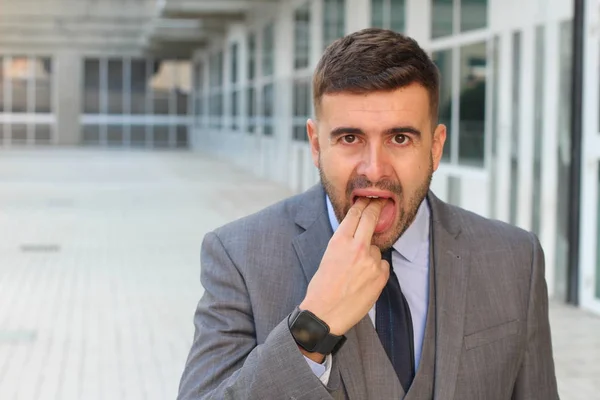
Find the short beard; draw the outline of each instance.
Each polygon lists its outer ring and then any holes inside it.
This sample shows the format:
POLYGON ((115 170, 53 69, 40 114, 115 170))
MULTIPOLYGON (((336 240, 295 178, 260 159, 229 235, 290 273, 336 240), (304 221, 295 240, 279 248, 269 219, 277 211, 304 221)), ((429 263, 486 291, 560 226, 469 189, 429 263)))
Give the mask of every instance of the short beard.
POLYGON ((337 195, 333 185, 324 172, 322 167, 323 163, 319 155, 319 173, 321 182, 332 204, 334 212, 338 222, 341 222, 345 217, 352 204, 351 193, 358 188, 377 188, 394 193, 397 197, 398 202, 395 207, 399 207, 396 226, 392 227, 393 231, 392 235, 386 239, 379 234, 374 234, 372 243, 378 246, 382 251, 391 248, 395 242, 399 239, 413 222, 417 214, 421 204, 427 195, 430 187, 433 174, 433 159, 430 154, 429 165, 429 170, 425 181, 417 189, 413 196, 408 200, 408 204, 406 209, 400 206, 404 203, 404 199, 405 193, 400 182, 388 180, 377 182, 370 182, 365 176, 354 176, 350 178, 345 189, 345 198, 341 198, 337 195))

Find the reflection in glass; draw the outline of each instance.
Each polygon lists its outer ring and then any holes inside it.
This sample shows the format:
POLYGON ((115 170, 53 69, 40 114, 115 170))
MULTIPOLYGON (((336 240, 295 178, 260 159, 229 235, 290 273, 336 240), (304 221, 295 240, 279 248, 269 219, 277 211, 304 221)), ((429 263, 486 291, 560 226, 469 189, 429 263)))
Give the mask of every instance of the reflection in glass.
POLYGON ((187 61, 181 62, 173 62, 174 82, 173 88, 176 104, 176 113, 179 115, 188 115, 188 104, 192 90, 191 71, 191 63, 187 61))
POLYGON ((453 24, 454 2, 453 0, 432 0, 432 9, 431 13, 432 17, 432 27, 431 25, 432 38, 436 38, 453 34, 453 24))
POLYGON ((377 28, 385 28, 384 4, 384 0, 371 0, 371 26, 377 28))
POLYGON ((536 46, 535 67, 535 82, 534 123, 535 121, 534 134, 533 180, 532 221, 532 230, 536 235, 540 236, 541 200, 542 183, 541 170, 542 166, 543 116, 544 84, 544 26, 539 26, 536 30, 536 37, 535 42, 536 46))
POLYGON ((488 0, 461 0, 461 4, 460 8, 461 14, 461 32, 477 29, 485 28, 487 25, 488 0))
POLYGON ((250 81, 254 79, 256 75, 256 38, 255 34, 250 34, 248 38, 248 44, 247 42, 248 50, 248 80, 250 81))
POLYGON ((461 48, 461 83, 459 109, 459 163, 477 166, 483 166, 484 160, 485 115, 486 95, 486 80, 487 64, 486 43, 478 43, 461 48))
POLYGON ((597 217, 596 236, 597 240, 596 253, 596 269, 595 274, 596 278, 595 293, 595 297, 600 300, 600 163, 598 166, 598 180, 597 185, 598 189, 597 198, 598 205, 597 212, 597 217))
POLYGON ((108 114, 113 114, 118 115, 123 114, 123 94, 124 90, 123 67, 123 61, 120 59, 108 59, 108 77, 107 81, 108 85, 108 91, 107 95, 108 101, 108 114))
POLYGON ((34 127, 34 140, 36 145, 43 144, 50 144, 52 136, 51 130, 51 126, 47 124, 35 124, 34 127))
POLYGON ((188 147, 188 127, 185 125, 178 125, 176 128, 176 147, 180 148, 184 148, 188 147))
POLYGON ((344 36, 345 30, 345 0, 324 0, 323 9, 324 16, 323 19, 323 44, 325 48, 335 40, 344 36))
POLYGON ((158 115, 169 115, 169 101, 171 89, 173 86, 173 66, 167 61, 162 60, 160 61, 156 61, 156 65, 154 75, 152 76, 150 86, 151 86, 153 103, 153 114, 158 115))
POLYGON ((238 108, 239 100, 239 93, 238 91, 234 91, 231 95, 231 126, 233 130, 235 130, 239 129, 239 123, 238 119, 239 115, 239 106, 238 108))
POLYGON ((122 125, 118 124, 120 125, 108 125, 107 128, 107 142, 109 146, 121 146, 123 143, 123 129, 122 125))
POLYGON ((521 33, 516 31, 513 35, 513 49, 512 84, 512 95, 511 148, 511 186, 510 199, 509 222, 514 225, 517 221, 518 183, 519 157, 519 145, 520 139, 519 135, 520 115, 520 102, 521 50, 521 33))
POLYGON ((256 111, 256 104, 255 91, 254 87, 248 87, 246 90, 246 104, 247 126, 247 131, 254 134, 256 125, 255 121, 256 111))
POLYGON ((34 61, 34 83, 35 97, 34 112, 41 113, 50 113, 52 108, 51 104, 52 94, 52 63, 50 58, 36 58, 34 61))
POLYGON ((155 125, 152 127, 153 133, 153 139, 154 147, 160 148, 164 148, 169 146, 169 131, 170 127, 167 125, 155 125))
POLYGON ((310 8, 308 2, 301 7, 297 9, 295 13, 294 36, 295 41, 294 64, 294 68, 297 69, 307 68, 309 66, 310 46, 310 8))
POLYGON ((557 222, 555 280, 555 297, 562 300, 566 299, 568 281, 567 280, 569 244, 568 238, 569 204, 570 170, 571 160, 570 156, 571 142, 570 138, 571 98, 572 60, 572 20, 561 22, 560 29, 559 50, 560 54, 559 69, 559 110, 557 119, 558 129, 558 145, 557 208, 556 212, 557 222))
POLYGON ((264 29, 263 33, 263 37, 262 68, 263 68, 262 73, 263 76, 269 76, 273 74, 274 70, 274 23, 269 23, 264 29))
POLYGON ((404 32, 405 28, 406 12, 405 0, 388 0, 390 3, 390 18, 391 20, 389 29, 398 32, 404 32))
POLYGON ((498 117, 500 96, 499 93, 499 55, 500 37, 495 35, 493 42, 493 59, 489 62, 492 67, 492 93, 493 97, 492 102, 491 129, 490 135, 491 147, 491 159, 488 164, 490 169, 490 194, 489 198, 490 202, 490 218, 497 218, 497 203, 498 199, 497 189, 498 165, 498 139, 500 136, 499 121, 498 117))
POLYGON ((0 146, 2 146, 8 135, 7 134, 7 128, 8 128, 5 124, 1 123, 0 124, 0 146))
POLYGON ((87 114, 100 114, 100 59, 86 59, 84 62, 84 69, 83 73, 84 79, 83 108, 83 112, 87 114))
POLYGON ((230 75, 231 83, 235 84, 238 80, 238 60, 239 54, 238 47, 238 43, 233 43, 231 46, 231 66, 230 75))
POLYGON ((27 86, 31 72, 31 67, 30 60, 26 57, 13 57, 8 64, 6 72, 8 78, 11 79, 12 91, 12 112, 17 113, 23 113, 27 112, 27 86))
POLYGON ((145 146, 146 142, 146 125, 130 125, 130 142, 131 146, 137 147, 141 147, 145 146))
POLYGON ((448 161, 451 159, 452 149, 452 125, 451 121, 452 111, 452 49, 435 52, 432 55, 432 59, 440 71, 440 82, 439 119, 439 123, 445 125, 447 130, 447 136, 444 148, 442 159, 448 161))
POLYGON ((23 124, 13 124, 11 125, 12 137, 12 143, 15 144, 25 144, 27 141, 27 125, 23 124))
POLYGON ((136 115, 140 115, 145 114, 148 110, 146 108, 146 96, 148 91, 149 81, 147 74, 147 63, 145 59, 133 59, 131 62, 131 102, 130 106, 131 114, 136 115))
POLYGON ((4 59, 3 57, 0 57, 0 113, 4 112, 5 110, 4 98, 5 90, 5 83, 4 78, 5 76, 4 59))
POLYGON ((310 87, 310 83, 307 81, 299 81, 294 83, 293 92, 293 109, 294 113, 293 136, 293 140, 300 140, 304 141, 308 140, 306 129, 306 121, 310 116, 311 108, 310 87))
POLYGON ((271 82, 263 87, 263 109, 264 125, 263 134, 269 136, 273 135, 273 122, 274 100, 274 86, 271 82))
POLYGON ((82 137, 84 145, 85 144, 99 144, 100 142, 100 126, 98 125, 83 125, 82 127, 83 133, 82 137))

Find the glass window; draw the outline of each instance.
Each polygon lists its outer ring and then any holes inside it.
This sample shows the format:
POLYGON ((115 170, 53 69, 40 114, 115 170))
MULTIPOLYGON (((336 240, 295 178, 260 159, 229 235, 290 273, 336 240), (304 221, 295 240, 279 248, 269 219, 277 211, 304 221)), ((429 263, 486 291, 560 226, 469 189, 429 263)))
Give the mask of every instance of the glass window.
POLYGON ((100 59, 86 59, 84 62, 84 95, 83 103, 84 113, 89 114, 100 114, 100 59))
POLYGON ((247 42, 248 50, 248 80, 251 81, 255 78, 256 74, 256 38, 254 34, 250 34, 248 38, 248 44, 247 42))
POLYGON ((12 124, 11 126, 12 138, 12 143, 19 144, 25 144, 27 141, 27 125, 18 123, 16 124, 12 124))
POLYGON ((83 143, 86 144, 99 144, 100 142, 100 126, 98 125, 83 125, 82 129, 83 137, 83 143))
POLYGON ((256 124, 255 120, 256 112, 256 100, 255 91, 254 87, 248 87, 246 90, 246 101, 248 126, 247 127, 248 132, 251 133, 255 132, 255 128, 256 124))
POLYGON ((295 69, 301 69, 309 67, 310 47, 310 8, 308 3, 307 3, 295 11, 295 41, 294 64, 295 69))
POLYGON ((536 30, 536 37, 535 41, 536 47, 536 53, 534 61, 535 65, 535 89, 534 116, 535 120, 534 141, 533 174, 533 182, 532 221, 532 231, 539 236, 541 232, 540 233, 542 175, 541 177, 542 158, 543 132, 543 114, 544 92, 544 55, 545 51, 544 46, 544 26, 539 26, 536 30))
POLYGON ((264 127, 263 134, 269 136, 273 135, 273 125, 274 105, 275 98, 274 91, 274 86, 271 82, 263 87, 263 107, 264 127))
POLYGON ((397 32, 404 32, 405 28, 406 11, 405 0, 388 0, 390 3, 390 24, 389 29, 393 30, 397 32))
POLYGON ((478 166, 483 166, 484 154, 485 113, 486 97, 486 81, 487 65, 486 42, 461 47, 461 83, 459 109, 459 163, 478 166))
POLYGON ((162 148, 169 147, 169 133, 170 127, 167 125, 155 125, 152 127, 153 133, 153 141, 154 147, 162 148))
POLYGON ((123 94, 124 90, 123 69, 123 61, 120 59, 112 59, 108 61, 108 80, 107 78, 108 86, 108 114, 123 114, 123 94))
POLYGON ((377 28, 385 28, 385 21, 384 4, 385 0, 371 0, 371 26, 377 28))
POLYGON ((509 221, 512 224, 516 224, 517 216, 518 188, 519 152, 519 129, 520 119, 519 115, 520 107, 520 73, 521 65, 520 61, 521 53, 521 36, 520 32, 514 32, 513 37, 512 95, 512 114, 511 129, 512 133, 511 138, 511 191, 510 198, 509 221))
POLYGON ((231 46, 231 69, 230 73, 231 83, 235 84, 236 83, 238 82, 238 55, 239 57, 238 44, 234 42, 231 46))
POLYGON ((311 110, 311 96, 310 81, 299 81, 294 82, 293 93, 293 106, 294 116, 293 130, 292 134, 294 140, 301 140, 305 141, 308 140, 306 129, 306 120, 310 118, 311 110))
POLYGON ((8 66, 7 75, 11 78, 12 92, 12 112, 17 113, 24 113, 28 111, 27 109, 28 93, 27 89, 29 78, 31 74, 32 65, 27 57, 13 57, 8 66))
POLYGON ((274 27, 273 23, 269 23, 265 28, 263 32, 263 43, 262 64, 263 70, 262 72, 263 76, 271 76, 274 72, 274 27))
POLYGON ((379 28, 390 29, 399 32, 403 32, 405 28, 405 0, 371 0, 371 26, 379 28))
POLYGON ((50 144, 52 137, 51 126, 47 124, 35 124, 34 127, 34 138, 35 144, 50 144))
POLYGON ((145 146, 146 142, 146 125, 130 125, 130 144, 135 147, 145 146))
POLYGON ((573 25, 572 20, 561 22, 559 48, 560 55, 559 68, 559 93, 558 100, 559 104, 557 117, 555 121, 558 125, 558 145, 556 150, 558 154, 557 187, 557 201, 556 218, 557 222, 555 278, 555 293, 557 298, 566 299, 568 281, 567 277, 569 244, 568 236, 569 210, 569 202, 570 198, 569 191, 564 189, 570 187, 570 172, 571 160, 570 156, 571 142, 570 138, 571 98, 572 59, 573 53, 572 45, 573 25))
POLYGON ((0 124, 0 146, 2 146, 6 137, 7 137, 7 128, 8 128, 5 124, 1 123, 0 124))
POLYGON ((4 100, 5 90, 5 83, 4 79, 5 77, 5 70, 4 61, 5 61, 3 57, 0 57, 0 113, 3 113, 5 110, 5 104, 4 100))
POLYGON ((231 127, 234 131, 235 130, 239 129, 239 123, 238 119, 239 115, 239 93, 238 91, 234 91, 231 95, 231 127))
POLYGON ((183 61, 175 63, 175 74, 174 76, 175 80, 173 88, 174 88, 174 92, 176 105, 176 113, 179 115, 188 115, 188 106, 190 99, 190 95, 192 91, 191 72, 191 63, 188 61, 183 61))
POLYGON ((107 128, 107 142, 109 146, 121 146, 123 143, 123 126, 119 124, 117 125, 108 125, 107 128))
POLYGON ((432 34, 432 38, 436 38, 453 34, 454 4, 454 0, 432 0, 431 20, 432 22, 431 30, 432 34))
POLYGON ((50 113, 52 108, 52 62, 50 58, 37 58, 34 62, 34 80, 35 100, 34 111, 38 113, 50 113))
POLYGON ((437 66, 440 72, 440 86, 439 117, 439 123, 445 125, 447 130, 447 137, 444 147, 443 160, 450 160, 452 152, 452 120, 452 50, 449 49, 432 53, 432 60, 437 66))
POLYGON ((184 148, 188 147, 188 129, 187 125, 178 125, 176 128, 176 146, 179 148, 184 148))
POLYGON ((487 26, 487 18, 488 0, 461 0, 460 13, 461 11, 461 32, 477 29, 484 28, 487 26))
POLYGON ((130 109, 132 114, 136 115, 145 114, 147 111, 146 102, 147 104, 146 95, 148 92, 149 80, 147 74, 147 63, 145 59, 133 59, 131 62, 131 102, 130 109))
POLYGON ((598 204, 597 213, 597 224, 596 237, 597 241, 596 252, 596 269, 595 274, 596 278, 595 295, 596 298, 600 299, 600 163, 598 167, 599 174, 598 172, 598 181, 597 183, 598 187, 597 200, 598 204))
POLYGON ((345 0, 324 0, 324 6, 323 13, 324 11, 323 26, 323 44, 325 48, 335 40, 344 36, 345 32, 345 0))
POLYGON ((151 80, 150 87, 151 85, 153 104, 153 114, 164 115, 169 115, 169 102, 171 90, 173 86, 173 67, 167 60, 155 61, 155 66, 151 80))

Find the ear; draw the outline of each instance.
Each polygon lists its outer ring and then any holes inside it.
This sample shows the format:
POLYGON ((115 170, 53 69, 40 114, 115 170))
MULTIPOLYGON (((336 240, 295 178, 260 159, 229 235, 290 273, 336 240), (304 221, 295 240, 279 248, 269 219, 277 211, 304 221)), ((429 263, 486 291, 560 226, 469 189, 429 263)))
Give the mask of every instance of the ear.
POLYGON ((447 134, 446 126, 440 123, 436 128, 433 135, 432 150, 433 168, 435 172, 438 169, 442 156, 447 134))
POLYGON ((317 122, 309 118, 306 125, 308 137, 311 149, 311 153, 315 167, 319 168, 319 158, 320 148, 318 140, 318 129, 317 122))

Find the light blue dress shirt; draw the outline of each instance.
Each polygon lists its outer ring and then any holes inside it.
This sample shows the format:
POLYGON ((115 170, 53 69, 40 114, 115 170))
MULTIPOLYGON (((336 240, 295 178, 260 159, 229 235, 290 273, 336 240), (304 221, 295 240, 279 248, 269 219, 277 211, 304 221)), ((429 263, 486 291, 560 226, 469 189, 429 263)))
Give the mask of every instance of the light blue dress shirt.
MULTIPOLYGON (((427 200, 422 201, 414 221, 399 239, 393 245, 392 259, 393 269, 399 281, 403 293, 409 305, 413 326, 415 362, 415 367, 417 371, 421 356, 427 315, 429 292, 429 259, 430 245, 429 241, 430 221, 430 212, 427 200)), ((331 356, 328 356, 323 364, 319 364, 307 358, 306 359, 312 370, 321 380, 324 384, 328 383, 331 366, 331 356)), ((339 225, 329 198, 326 198, 329 219, 334 233, 339 225)), ((374 306, 368 313, 373 324, 375 327, 375 319, 376 307, 374 306)))

